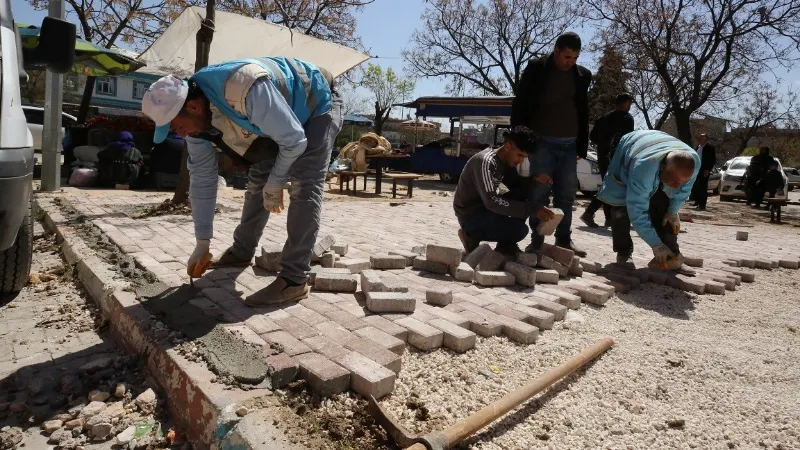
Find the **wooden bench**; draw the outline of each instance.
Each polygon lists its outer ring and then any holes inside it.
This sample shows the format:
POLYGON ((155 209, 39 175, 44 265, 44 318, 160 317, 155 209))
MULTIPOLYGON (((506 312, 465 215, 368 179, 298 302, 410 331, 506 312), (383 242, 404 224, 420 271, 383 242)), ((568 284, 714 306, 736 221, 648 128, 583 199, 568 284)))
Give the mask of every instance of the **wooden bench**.
POLYGON ((392 197, 396 199, 397 191, 397 180, 407 180, 407 197, 410 198, 413 196, 413 184, 415 180, 422 176, 418 174, 408 173, 384 173, 383 175, 388 178, 392 179, 393 186, 392 187, 392 197))
POLYGON ((364 176, 364 190, 366 190, 366 181, 367 171, 341 171, 338 172, 340 192, 341 194, 344 190, 343 188, 346 182, 347 191, 350 192, 350 184, 351 178, 353 181, 353 192, 355 193, 357 190, 357 180, 358 176, 364 176))
POLYGON ((781 223, 781 207, 787 205, 787 199, 781 199, 767 198, 763 200, 768 204, 770 215, 770 223, 781 223))

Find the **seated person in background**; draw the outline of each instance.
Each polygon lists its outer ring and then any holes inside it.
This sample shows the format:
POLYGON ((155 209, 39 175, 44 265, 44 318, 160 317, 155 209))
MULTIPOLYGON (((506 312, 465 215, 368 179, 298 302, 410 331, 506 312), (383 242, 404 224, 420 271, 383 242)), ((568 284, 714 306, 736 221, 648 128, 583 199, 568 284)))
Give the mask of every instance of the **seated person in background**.
POLYGON ((776 160, 772 159, 766 167, 766 170, 762 178, 756 183, 754 201, 756 206, 760 206, 761 203, 766 195, 769 194, 769 198, 774 198, 778 190, 782 189, 784 186, 784 179, 776 160))
POLYGON ((163 142, 154 145, 151 154, 149 162, 150 171, 154 173, 178 174, 180 171, 181 161, 181 157, 185 144, 185 140, 176 133, 170 132, 167 137, 163 142))
POLYGON ((138 178, 140 170, 143 164, 143 159, 141 154, 135 146, 133 135, 129 132, 123 130, 120 134, 117 140, 109 144, 97 154, 98 160, 97 166, 98 172, 98 185, 108 187, 114 187, 122 189, 126 189, 134 185, 138 178))
POLYGON ((528 127, 518 126, 504 133, 504 143, 499 149, 489 148, 476 154, 469 159, 462 172, 454 196, 454 209, 461 228, 458 234, 466 251, 471 253, 482 241, 497 242, 496 251, 506 254, 515 254, 521 252, 517 244, 530 233, 526 221, 533 213, 542 221, 552 220, 553 213, 546 208, 526 201, 529 183, 517 173, 515 167, 522 163, 535 149, 536 136, 528 127), (511 191, 500 196, 498 190, 502 182, 511 191))

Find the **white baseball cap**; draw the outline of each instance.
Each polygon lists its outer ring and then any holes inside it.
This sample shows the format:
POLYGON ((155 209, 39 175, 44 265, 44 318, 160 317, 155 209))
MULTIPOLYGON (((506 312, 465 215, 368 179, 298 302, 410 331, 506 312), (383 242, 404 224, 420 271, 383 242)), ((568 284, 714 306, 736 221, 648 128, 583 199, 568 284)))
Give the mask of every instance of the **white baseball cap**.
POLYGON ((153 139, 154 143, 160 143, 164 141, 169 133, 170 123, 179 113, 183 107, 188 95, 188 82, 173 75, 168 75, 154 82, 145 93, 142 100, 142 112, 152 119, 155 123, 156 127, 153 139))

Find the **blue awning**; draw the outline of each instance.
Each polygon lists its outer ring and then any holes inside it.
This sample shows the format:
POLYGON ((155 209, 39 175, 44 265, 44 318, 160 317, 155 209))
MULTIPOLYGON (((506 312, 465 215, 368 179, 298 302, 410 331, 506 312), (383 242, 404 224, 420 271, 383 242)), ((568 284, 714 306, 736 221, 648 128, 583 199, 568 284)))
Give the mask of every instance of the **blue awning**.
POLYGON ((370 119, 362 116, 356 115, 345 115, 342 122, 346 125, 357 125, 372 126, 374 122, 370 119))

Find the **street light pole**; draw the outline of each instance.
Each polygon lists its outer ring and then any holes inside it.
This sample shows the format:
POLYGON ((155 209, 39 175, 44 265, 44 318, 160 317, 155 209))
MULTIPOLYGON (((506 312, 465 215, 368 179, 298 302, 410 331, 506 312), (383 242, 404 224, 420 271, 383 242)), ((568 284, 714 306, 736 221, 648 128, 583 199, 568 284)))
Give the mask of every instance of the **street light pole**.
MULTIPOLYGON (((46 74, 44 117, 42 140, 42 158, 41 191, 55 191, 60 189, 61 167, 61 138, 60 134, 62 119, 63 75, 54 73, 47 69, 46 74)), ((65 4, 63 0, 49 0, 48 16, 63 20, 65 16, 65 4)))

